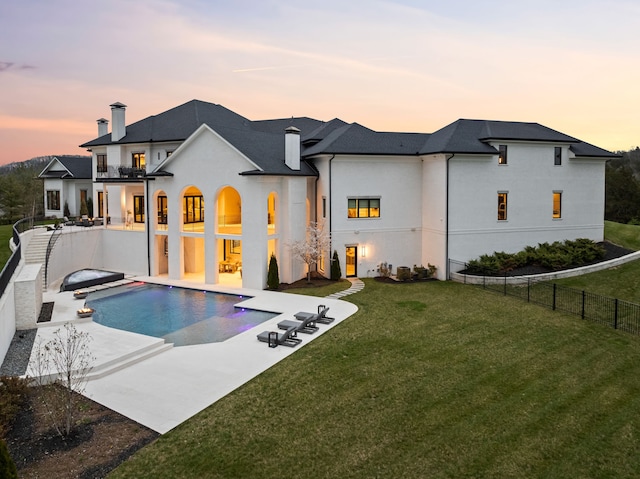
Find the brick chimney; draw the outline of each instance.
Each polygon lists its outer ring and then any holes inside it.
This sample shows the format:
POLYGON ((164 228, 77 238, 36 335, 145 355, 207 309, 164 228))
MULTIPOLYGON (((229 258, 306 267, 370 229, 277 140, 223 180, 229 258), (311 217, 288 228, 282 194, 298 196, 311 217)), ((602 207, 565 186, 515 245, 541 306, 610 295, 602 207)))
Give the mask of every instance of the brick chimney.
POLYGON ((104 119, 105 118, 101 118, 97 120, 98 128, 98 137, 101 137, 107 134, 108 134, 108 120, 104 119))
POLYGON ((125 114, 126 105, 117 102, 111 105, 110 105, 112 112, 112 130, 111 137, 112 141, 118 141, 126 135, 125 114))
POLYGON ((285 163, 291 170, 300 170, 300 130, 292 126, 285 129, 285 163))

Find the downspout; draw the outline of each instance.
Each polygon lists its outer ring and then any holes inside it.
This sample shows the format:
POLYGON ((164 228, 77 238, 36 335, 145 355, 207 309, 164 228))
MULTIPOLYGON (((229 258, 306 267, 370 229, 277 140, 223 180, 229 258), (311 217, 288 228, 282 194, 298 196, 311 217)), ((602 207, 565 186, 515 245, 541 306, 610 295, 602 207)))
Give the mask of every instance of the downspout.
POLYGON ((446 273, 445 280, 449 280, 450 276, 449 246, 449 170, 449 160, 455 156, 455 153, 446 159, 446 190, 445 197, 446 195, 445 216, 445 258, 446 264, 445 269, 446 273))
POLYGON ((332 226, 331 222, 332 218, 332 204, 333 200, 332 191, 332 161, 335 157, 334 153, 329 160, 329 194, 328 210, 329 209, 328 213, 329 219, 328 223, 329 233, 329 239, 330 249, 329 254, 331 259, 330 259, 329 263, 331 266, 331 263, 333 256, 331 249, 333 249, 332 236, 332 226))

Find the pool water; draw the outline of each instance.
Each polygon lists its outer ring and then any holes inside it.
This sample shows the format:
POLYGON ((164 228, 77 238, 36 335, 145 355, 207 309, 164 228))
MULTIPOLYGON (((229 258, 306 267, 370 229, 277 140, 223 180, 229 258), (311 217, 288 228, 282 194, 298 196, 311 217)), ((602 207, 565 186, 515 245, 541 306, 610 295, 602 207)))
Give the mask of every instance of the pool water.
POLYGON ((120 286, 90 293, 85 304, 94 309, 93 320, 97 323, 110 327, 165 339, 177 346, 193 345, 223 341, 252 328, 274 317, 277 313, 240 308, 235 306, 245 298, 239 296, 145 283, 133 283, 120 286))

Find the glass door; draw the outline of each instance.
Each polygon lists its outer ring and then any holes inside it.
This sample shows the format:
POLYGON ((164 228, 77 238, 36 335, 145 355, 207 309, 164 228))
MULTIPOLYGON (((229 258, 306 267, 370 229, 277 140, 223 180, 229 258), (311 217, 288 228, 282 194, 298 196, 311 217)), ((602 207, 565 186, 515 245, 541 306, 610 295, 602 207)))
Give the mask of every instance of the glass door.
POLYGON ((357 264, 356 260, 357 256, 357 246, 347 246, 346 249, 346 272, 345 270, 346 277, 357 277, 357 264))

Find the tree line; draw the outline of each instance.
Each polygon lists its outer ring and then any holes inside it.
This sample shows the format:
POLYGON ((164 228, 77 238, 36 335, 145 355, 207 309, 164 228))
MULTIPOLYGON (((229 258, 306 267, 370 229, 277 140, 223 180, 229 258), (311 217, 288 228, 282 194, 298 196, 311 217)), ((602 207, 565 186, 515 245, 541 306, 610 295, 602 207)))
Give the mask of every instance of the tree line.
POLYGON ((626 151, 616 151, 620 158, 609 160, 606 165, 605 182, 605 219, 616 222, 625 223, 640 224, 640 147, 626 151))
MULTIPOLYGON (((37 177, 43 169, 51 160, 53 156, 35 157, 23 162, 12 163, 8 165, 0 166, 0 222, 6 224, 14 222, 25 217, 44 215, 44 198, 43 181, 37 177)), ((626 151, 616 151, 620 158, 609 160, 606 165, 605 176, 605 219, 621 223, 635 223, 640 224, 640 147, 626 151)))
POLYGON ((5 224, 12 223, 22 218, 44 216, 44 198, 43 181, 37 177, 54 156, 36 157, 23 162, 18 162, 0 166, 0 223, 5 224))

